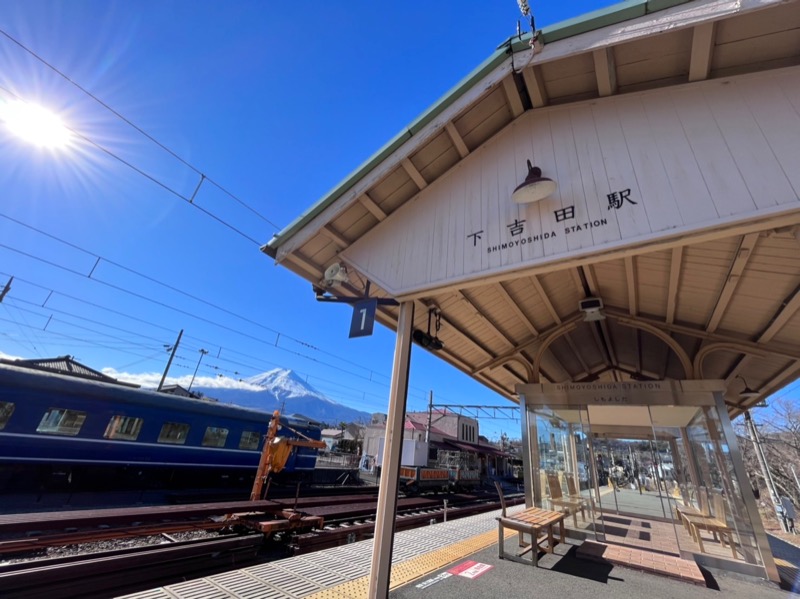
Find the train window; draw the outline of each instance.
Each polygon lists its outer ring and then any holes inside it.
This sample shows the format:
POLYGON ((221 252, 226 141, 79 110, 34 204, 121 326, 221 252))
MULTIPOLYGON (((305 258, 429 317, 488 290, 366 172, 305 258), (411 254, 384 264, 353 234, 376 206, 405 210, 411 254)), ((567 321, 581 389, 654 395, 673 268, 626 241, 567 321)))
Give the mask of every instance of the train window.
POLYGON ((50 408, 46 412, 36 430, 40 433, 73 436, 78 435, 87 415, 85 412, 74 410, 55 408, 50 408))
POLYGON ((207 427, 202 442, 202 446, 211 447, 224 447, 228 433, 228 429, 216 427, 207 427))
POLYGON ((14 411, 15 404, 11 402, 0 401, 0 431, 5 427, 14 411))
POLYGON ((143 418, 129 417, 116 415, 111 418, 103 436, 108 439, 127 440, 135 441, 137 439, 143 424, 143 418))
POLYGON ((181 444, 185 444, 190 427, 188 424, 167 422, 162 426, 160 434, 157 440, 158 443, 181 444))
POLYGON ((259 432, 249 431, 244 431, 242 434, 239 445, 239 449, 246 450, 257 450, 260 440, 261 436, 259 432))

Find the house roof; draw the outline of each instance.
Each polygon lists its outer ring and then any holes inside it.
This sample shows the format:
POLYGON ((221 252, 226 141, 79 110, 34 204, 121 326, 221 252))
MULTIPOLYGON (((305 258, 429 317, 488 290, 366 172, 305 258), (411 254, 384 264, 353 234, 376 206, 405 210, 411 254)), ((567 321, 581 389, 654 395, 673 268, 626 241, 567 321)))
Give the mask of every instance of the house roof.
POLYGON ((25 359, 14 360, 0 359, 0 363, 4 363, 15 366, 81 378, 115 384, 139 389, 140 385, 123 382, 104 374, 78 362, 72 356, 66 355, 53 358, 25 359))

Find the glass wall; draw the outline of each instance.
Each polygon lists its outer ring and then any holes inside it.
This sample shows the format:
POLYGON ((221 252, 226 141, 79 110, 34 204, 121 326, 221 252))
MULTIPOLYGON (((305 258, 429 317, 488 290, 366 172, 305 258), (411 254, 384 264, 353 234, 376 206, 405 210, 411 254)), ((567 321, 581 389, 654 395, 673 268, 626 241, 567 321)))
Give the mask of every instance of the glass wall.
POLYGON ((754 526, 755 505, 748 485, 743 489, 736 475, 738 452, 733 438, 734 452, 726 441, 727 412, 723 417, 709 399, 683 398, 683 404, 695 401, 702 405, 581 405, 574 397, 538 395, 532 402, 527 397, 528 441, 531 463, 526 488, 534 506, 564 512, 567 531, 574 538, 592 538, 607 542, 617 542, 676 555, 694 554, 698 561, 737 571, 753 571, 737 564, 764 568, 773 564, 760 521, 754 526))

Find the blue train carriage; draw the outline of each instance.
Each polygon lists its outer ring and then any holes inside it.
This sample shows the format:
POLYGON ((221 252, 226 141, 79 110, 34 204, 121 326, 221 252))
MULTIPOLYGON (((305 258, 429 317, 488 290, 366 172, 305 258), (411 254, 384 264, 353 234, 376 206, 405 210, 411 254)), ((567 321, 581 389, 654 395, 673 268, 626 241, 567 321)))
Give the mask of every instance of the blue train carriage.
MULTIPOLYGON (((98 485, 104 480, 115 485, 148 482, 152 485, 199 486, 218 484, 245 486, 252 484, 271 414, 211 401, 143 390, 122 385, 22 368, 5 363, 0 365, 0 489, 29 485, 43 490, 57 476, 70 486, 82 482, 98 485)), ((321 438, 321 425, 301 416, 281 416, 281 435, 297 435, 292 429, 309 438, 321 438)), ((315 467, 316 449, 296 447, 286 464, 286 473, 310 473, 315 467)))

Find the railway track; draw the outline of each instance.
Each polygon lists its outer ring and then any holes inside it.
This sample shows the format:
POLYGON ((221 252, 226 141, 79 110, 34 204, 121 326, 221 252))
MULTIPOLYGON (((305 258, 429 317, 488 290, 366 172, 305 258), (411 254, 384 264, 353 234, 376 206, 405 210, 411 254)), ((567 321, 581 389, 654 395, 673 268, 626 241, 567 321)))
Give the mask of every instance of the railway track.
MULTIPOLYGON (((3 598, 50 599, 54 597, 91 599, 114 596, 266 561, 282 556, 305 553, 370 538, 373 534, 376 497, 357 495, 193 505, 9 515, 0 517, 0 559, 59 546, 158 535, 170 543, 56 558, 43 558, 0 566, 0 594, 3 598), (174 542, 170 533, 203 530, 219 536, 194 541, 174 542)), ((398 500, 397 531, 422 526, 499 508, 496 495, 472 493, 441 496, 406 497, 398 500)))
POLYGON ((68 599, 72 598, 95 599, 117 596, 196 576, 207 575, 256 563, 263 540, 259 534, 231 535, 215 539, 170 544, 166 546, 148 547, 114 551, 90 555, 44 560, 31 564, 13 564, 0 569, 0 587, 3 599, 68 599))

